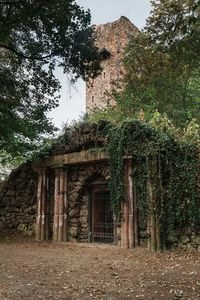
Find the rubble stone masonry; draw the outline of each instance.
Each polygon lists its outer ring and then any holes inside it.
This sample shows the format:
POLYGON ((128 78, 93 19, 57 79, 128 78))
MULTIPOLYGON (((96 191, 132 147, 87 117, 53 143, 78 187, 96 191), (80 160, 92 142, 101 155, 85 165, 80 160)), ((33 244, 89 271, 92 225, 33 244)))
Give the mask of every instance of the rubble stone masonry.
MULTIPOLYGON (((110 98, 109 94, 113 89, 119 85, 124 73, 122 61, 125 47, 129 41, 132 36, 136 36, 139 32, 138 28, 131 23, 130 20, 123 16, 118 20, 114 22, 96 26, 96 44, 102 54, 101 67, 102 65, 102 73, 96 78, 91 80, 87 83, 86 92, 86 111, 89 112, 92 108, 96 107, 100 108, 106 106, 110 98), (102 51, 106 51, 105 53, 102 51)), ((114 104, 114 100, 111 98, 111 104, 114 104)))
POLYGON ((12 171, 9 177, 0 187, 0 235, 3 231, 8 232, 11 230, 18 230, 26 234, 31 236, 35 234, 36 213, 37 209, 37 175, 31 167, 30 162, 27 162, 16 169, 12 171))

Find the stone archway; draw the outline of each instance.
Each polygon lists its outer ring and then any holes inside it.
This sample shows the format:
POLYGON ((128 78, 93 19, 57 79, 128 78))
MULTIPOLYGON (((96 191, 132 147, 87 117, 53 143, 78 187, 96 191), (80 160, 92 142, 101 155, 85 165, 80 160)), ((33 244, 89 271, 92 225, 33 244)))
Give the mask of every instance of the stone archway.
MULTIPOLYGON (((85 242, 91 241, 91 226, 90 215, 91 208, 89 204, 89 188, 101 175, 107 183, 110 176, 108 163, 104 156, 95 154, 95 161, 90 159, 94 156, 94 152, 82 152, 81 161, 77 152, 70 156, 58 157, 58 161, 62 159, 62 163, 67 162, 69 163, 54 167, 55 176, 54 195, 53 241, 62 241, 73 240, 85 242)), ((137 206, 134 183, 132 173, 132 157, 124 159, 124 174, 125 188, 127 192, 127 196, 122 203, 121 208, 121 214, 114 217, 114 226, 113 241, 117 244, 119 240, 121 247, 132 248, 138 245, 138 225, 137 206)), ((37 196, 38 202, 37 229, 37 236, 38 240, 44 240, 49 238, 49 202, 49 179, 48 168, 41 166, 38 170, 39 174, 38 179, 38 192, 37 196)), ((107 217, 106 213, 106 204, 102 204, 101 209, 103 212, 101 216, 97 208, 100 202, 96 201, 96 208, 93 213, 93 219, 101 220, 105 223, 107 217)), ((102 199, 102 193, 108 199, 109 197, 106 191, 95 193, 94 197, 102 199)), ((48 163, 51 167, 55 166, 55 158, 48 163)), ((105 233, 106 229, 104 224, 103 229, 101 233, 105 233)), ((93 236, 98 231, 93 229, 93 236)))
POLYGON ((102 164, 97 163, 92 165, 73 166, 69 171, 69 178, 71 178, 72 182, 70 185, 69 191, 69 240, 75 240, 85 242, 91 242, 91 194, 95 188, 93 187, 98 187, 98 190, 107 184, 107 191, 108 187, 109 171, 107 165, 108 164, 100 163, 102 164))

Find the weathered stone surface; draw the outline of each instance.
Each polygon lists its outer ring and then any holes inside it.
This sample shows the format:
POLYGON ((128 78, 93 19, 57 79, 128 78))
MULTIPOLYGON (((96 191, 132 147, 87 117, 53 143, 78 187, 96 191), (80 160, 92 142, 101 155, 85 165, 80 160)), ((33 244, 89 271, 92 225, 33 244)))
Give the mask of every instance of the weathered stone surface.
POLYGON ((185 244, 180 243, 179 245, 178 243, 178 248, 183 249, 181 250, 186 250, 187 249, 187 245, 185 244))
POLYGON ((78 217, 74 217, 70 218, 70 220, 71 224, 75 225, 79 223, 79 217, 77 216, 78 217))
POLYGON ((13 170, 8 179, 4 184, 0 192, 0 204, 1 208, 0 213, 0 230, 2 231, 12 229, 18 230, 24 233, 30 235, 35 233, 33 229, 36 217, 37 207, 37 196, 36 198, 37 190, 37 175, 31 167, 30 163, 26 162, 28 163, 24 164, 17 169, 13 170))
POLYGON ((197 245, 192 244, 188 243, 190 244, 187 244, 187 250, 192 253, 195 252, 196 252, 197 248, 197 245))
MULTIPOLYGON (((35 227, 37 211, 37 201, 36 197, 37 191, 37 174, 34 172, 29 163, 29 165, 22 166, 11 174, 9 180, 1 187, 0 200, 0 231, 12 229, 16 229, 25 234, 30 236, 35 235, 35 227), (19 183, 23 180, 23 184, 19 183)), ((78 165, 72 165, 67 167, 68 172, 67 191, 68 191, 67 196, 68 201, 67 210, 67 220, 68 236, 69 240, 88 242, 89 231, 91 230, 89 226, 89 213, 88 209, 89 205, 89 195, 91 187, 102 182, 106 182, 110 175, 108 165, 106 162, 93 162, 88 164, 78 165)), ((188 230, 183 237, 178 240, 175 234, 170 236, 170 243, 173 248, 178 247, 191 252, 200 251, 200 234, 188 230)), ((55 183, 54 169, 49 170, 49 187, 48 202, 49 224, 50 232, 52 232, 53 226, 54 204, 54 191, 55 183)), ((143 223, 144 226, 140 227, 139 232, 140 244, 145 244, 146 238, 146 227, 143 223)), ((120 220, 118 220, 116 230, 116 237, 119 245, 120 244, 121 232, 121 227, 120 220)))
MULTIPOLYGON (((138 28, 133 25, 127 18, 122 16, 119 20, 115 21, 114 22, 96 26, 96 44, 99 49, 105 49, 110 52, 110 56, 106 58, 102 58, 101 66, 103 70, 101 74, 95 79, 91 79, 89 83, 86 88, 86 110, 89 111, 96 106, 99 108, 106 105, 109 97, 109 93, 117 86, 115 85, 120 85, 120 82, 124 75, 123 64, 122 65, 123 54, 125 47, 129 41, 132 36, 136 36, 139 32, 138 28)), ((112 104, 114 101, 112 98, 112 104)))
MULTIPOLYGON (((66 223, 68 238, 72 240, 83 241, 87 242, 91 230, 90 226, 91 208, 90 201, 92 195, 91 190, 95 186, 105 186, 110 176, 108 163, 104 160, 100 161, 84 161, 84 163, 72 164, 65 166, 67 175, 67 182, 66 186, 67 194, 63 199, 67 199, 66 218, 66 223)), ((30 164, 28 163, 15 170, 12 172, 7 182, 0 186, 0 231, 7 229, 16 229, 28 235, 35 235, 35 226, 37 211, 37 201, 36 197, 37 191, 37 175, 33 170, 30 164)), ((200 235, 190 229, 184 233, 182 239, 175 236, 170 238, 169 244, 177 245, 188 251, 199 250, 200 246, 200 235)), ((49 226, 49 231, 51 236, 53 230, 55 187, 55 169, 48 167, 47 170, 49 187, 48 190, 48 199, 46 204, 49 226)), ((140 243, 145 243, 146 239, 146 223, 141 216, 138 223, 140 243)), ((117 240, 120 241, 121 235, 121 221, 119 216, 115 228, 117 240)), ((64 189, 59 195, 65 196, 64 189)), ((77 152, 75 156, 77 157, 77 152)))
MULTIPOLYGON (((49 167, 58 165, 67 164, 69 165, 74 164, 78 164, 86 162, 90 162, 103 161, 107 159, 107 154, 101 149, 96 149, 96 151, 91 151, 91 149, 89 149, 85 151, 83 150, 78 152, 66 153, 68 154, 55 155, 51 156, 46 159, 45 159, 40 163, 44 166, 49 166, 49 167)), ((74 175, 77 181, 78 178, 76 172, 74 175)))
POLYGON ((70 201, 76 203, 78 199, 78 193, 74 191, 73 192, 73 193, 70 197, 70 201))
MULTIPOLYGON (((175 243, 179 242, 178 241, 178 240, 177 236, 175 232, 171 232, 168 238, 169 242, 174 244, 175 243)), ((186 239, 186 244, 187 242, 187 237, 186 239)))
POLYGON ((195 244, 199 246, 200 246, 200 236, 197 236, 195 239, 195 244))
POLYGON ((25 224, 18 224, 20 225, 16 228, 20 231, 21 231, 25 232, 27 227, 26 226, 25 224))
POLYGON ((69 214, 70 218, 78 218, 79 216, 80 210, 77 208, 73 209, 72 209, 69 214))
POLYGON ((15 190, 11 190, 11 189, 7 191, 6 196, 7 197, 14 197, 15 195, 15 190))
POLYGON ((186 244, 190 241, 189 237, 187 236, 183 236, 181 239, 181 243, 185 245, 186 244))
POLYGON ((70 235, 74 238, 78 237, 78 233, 79 231, 78 227, 70 227, 70 235))

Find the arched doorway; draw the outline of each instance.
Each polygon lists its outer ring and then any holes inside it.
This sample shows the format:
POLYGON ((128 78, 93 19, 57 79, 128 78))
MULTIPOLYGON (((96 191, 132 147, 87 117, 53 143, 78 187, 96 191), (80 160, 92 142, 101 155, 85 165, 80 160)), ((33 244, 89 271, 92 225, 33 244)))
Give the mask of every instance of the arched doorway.
POLYGON ((114 231, 113 212, 109 189, 107 184, 101 179, 94 181, 90 186, 89 191, 89 238, 90 242, 110 243, 114 243, 114 231))

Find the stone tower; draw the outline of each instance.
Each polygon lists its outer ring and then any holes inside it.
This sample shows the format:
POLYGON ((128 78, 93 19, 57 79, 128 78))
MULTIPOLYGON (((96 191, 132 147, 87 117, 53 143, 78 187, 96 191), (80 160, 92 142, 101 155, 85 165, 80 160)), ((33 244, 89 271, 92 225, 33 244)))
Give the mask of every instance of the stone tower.
MULTIPOLYGON (((124 72, 122 62, 123 54, 125 47, 129 41, 132 36, 136 36, 139 32, 138 28, 132 24, 128 18, 123 16, 118 20, 114 22, 96 26, 96 44, 99 49, 99 51, 101 58, 102 73, 96 78, 91 80, 87 83, 86 90, 86 112, 89 112, 92 108, 96 107, 100 108, 106 106, 107 102, 110 97, 108 95, 120 81, 123 77, 124 72)), ((111 100, 111 104, 114 104, 114 100, 111 100)))

